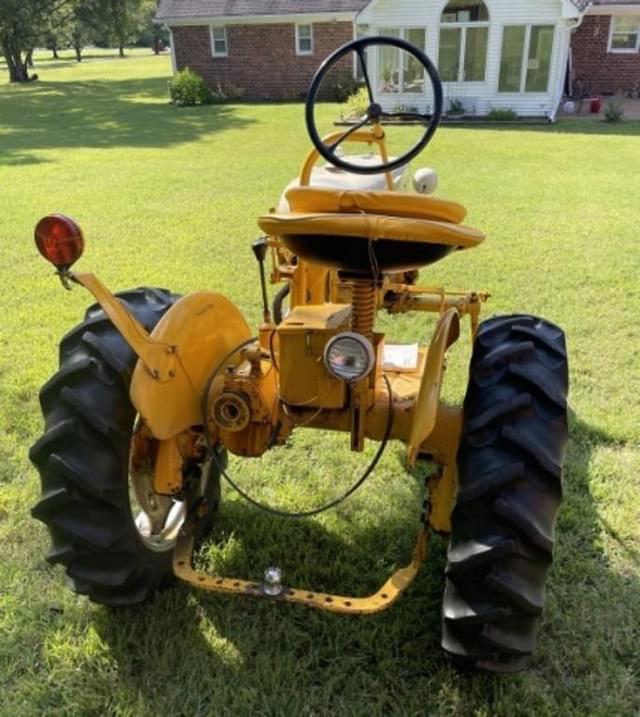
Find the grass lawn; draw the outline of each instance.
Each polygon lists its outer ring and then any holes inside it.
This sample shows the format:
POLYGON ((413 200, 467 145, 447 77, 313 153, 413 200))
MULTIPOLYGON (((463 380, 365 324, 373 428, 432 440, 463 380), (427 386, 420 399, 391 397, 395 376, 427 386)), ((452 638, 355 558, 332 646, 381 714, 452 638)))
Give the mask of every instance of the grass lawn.
MULTIPOLYGON (((557 548, 540 647, 527 674, 504 678, 460 676, 444 662, 439 650, 439 611, 445 543, 437 540, 431 560, 403 599, 389 612, 370 618, 347 618, 249 600, 217 597, 176 587, 142 608, 110 612, 68 592, 62 573, 43 562, 49 536, 28 514, 39 494, 38 476, 27 460, 27 450, 41 432, 38 388, 56 369, 58 339, 79 320, 90 298, 80 289, 65 293, 31 241, 34 222, 45 213, 59 210, 78 218, 89 244, 81 268, 94 270, 114 290, 146 284, 186 292, 210 286, 232 297, 255 324, 259 318, 259 286, 249 243, 257 236, 256 216, 271 207, 297 169, 308 144, 301 105, 240 105, 177 110, 166 103, 168 57, 138 56, 131 59, 39 64, 40 81, 25 87, 0 85, 0 620, 0 716, 56 715, 440 715, 486 717, 584 715, 637 716, 640 712, 640 311, 638 222, 640 122, 608 127, 578 123, 514 129, 444 128, 422 161, 440 171, 440 195, 461 201, 470 208, 469 224, 485 229, 490 240, 475 251, 453 256, 423 273, 424 282, 493 291, 489 313, 539 312, 567 330, 571 363, 571 438, 557 548)), ((420 503, 419 481, 404 472, 401 446, 391 445, 372 481, 334 513, 295 524, 268 519, 226 492, 220 526, 200 558, 209 569, 256 578, 268 564, 279 564, 293 583, 349 593, 373 591, 410 554, 420 503)), ((350 455, 346 438, 301 433, 291 451, 283 449, 257 462, 232 464, 242 483, 262 498, 287 507, 311 507, 347 486, 366 457, 350 455)), ((397 340, 428 336, 432 323, 422 315, 380 321, 397 340)), ((461 398, 469 349, 464 341, 451 356, 446 395, 461 398)))

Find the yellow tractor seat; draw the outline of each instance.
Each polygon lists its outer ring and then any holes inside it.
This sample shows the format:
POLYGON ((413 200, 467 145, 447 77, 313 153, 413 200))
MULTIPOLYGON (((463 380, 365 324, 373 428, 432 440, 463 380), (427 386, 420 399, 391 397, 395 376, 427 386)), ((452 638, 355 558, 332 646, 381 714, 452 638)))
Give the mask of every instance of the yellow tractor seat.
POLYGON ((360 191, 313 187, 295 187, 288 190, 285 196, 292 212, 311 213, 364 213, 448 222, 459 224, 466 218, 467 210, 458 203, 417 194, 389 191, 360 191))
MULTIPOLYGON (((360 209, 360 213, 312 212, 296 212, 265 215, 259 219, 260 228, 269 235, 279 237, 286 247, 302 260, 345 272, 378 276, 384 273, 407 271, 434 263, 456 249, 472 248, 484 240, 484 235, 475 229, 450 222, 410 217, 367 213, 360 209)), ((347 201, 349 192, 337 193, 343 195, 342 202, 347 201)), ((352 193, 358 198, 374 193, 352 193)), ((329 201, 328 192, 322 199, 329 201)))

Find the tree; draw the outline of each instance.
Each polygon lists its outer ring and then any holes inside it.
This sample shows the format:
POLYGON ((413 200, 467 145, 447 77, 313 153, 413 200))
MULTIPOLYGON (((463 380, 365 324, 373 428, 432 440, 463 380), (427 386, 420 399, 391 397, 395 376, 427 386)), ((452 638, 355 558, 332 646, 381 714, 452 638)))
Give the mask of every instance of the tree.
POLYGON ((166 27, 154 22, 157 6, 156 0, 142 0, 140 11, 140 15, 142 26, 140 35, 137 39, 137 44, 146 47, 151 46, 156 55, 169 43, 169 33, 166 27))
POLYGON ((29 62, 33 49, 44 35, 50 18, 72 0, 1 0, 0 5, 0 49, 6 61, 9 72, 9 78, 11 82, 27 82, 30 78, 28 68, 29 62))
POLYGON ((127 43, 135 39, 139 35, 144 24, 142 9, 143 0, 87 0, 86 5, 91 15, 93 26, 96 31, 100 30, 111 41, 118 47, 120 56, 124 57, 124 49, 127 43))
POLYGON ((94 39, 96 34, 95 25, 95 19, 93 15, 93 10, 90 3, 84 2, 76 2, 72 9, 65 25, 65 30, 67 41, 74 49, 77 62, 82 62, 82 52, 85 46, 94 39))
POLYGON ((66 45, 65 28, 70 12, 70 3, 67 3, 49 14, 43 21, 43 32, 39 42, 51 51, 54 59, 59 59, 58 54, 60 47, 66 45))

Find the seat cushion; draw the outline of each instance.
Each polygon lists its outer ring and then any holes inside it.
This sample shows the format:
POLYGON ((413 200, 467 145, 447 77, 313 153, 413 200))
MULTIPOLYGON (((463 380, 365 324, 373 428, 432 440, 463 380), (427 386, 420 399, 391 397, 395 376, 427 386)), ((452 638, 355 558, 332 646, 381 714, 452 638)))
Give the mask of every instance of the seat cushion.
POLYGON ((467 212, 463 206, 457 203, 417 194, 389 191, 359 191, 313 187, 295 187, 288 190, 285 196, 292 212, 309 213, 359 213, 363 212, 377 215, 403 217, 460 224, 466 216, 467 212))
POLYGON ((278 237, 289 250, 304 261, 351 273, 379 275, 383 273, 406 271, 431 264, 457 249, 471 248, 484 240, 483 234, 471 228, 453 223, 410 218, 368 214, 330 213, 322 214, 287 213, 266 215, 259 219, 259 225, 266 234, 278 237))

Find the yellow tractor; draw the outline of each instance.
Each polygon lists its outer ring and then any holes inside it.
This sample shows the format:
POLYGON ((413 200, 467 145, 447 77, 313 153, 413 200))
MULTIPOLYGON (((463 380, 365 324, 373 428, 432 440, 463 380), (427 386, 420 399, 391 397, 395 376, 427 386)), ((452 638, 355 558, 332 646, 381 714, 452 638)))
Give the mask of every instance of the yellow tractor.
POLYGON ((238 308, 222 295, 207 290, 180 297, 163 290, 145 288, 112 295, 94 275, 70 270, 85 248, 82 232, 73 219, 53 214, 39 221, 34 234, 39 251, 53 264, 65 288, 81 284, 97 299, 80 325, 65 336, 60 347, 60 368, 39 394, 46 428, 29 455, 41 474, 42 497, 32 514, 48 526, 53 542, 48 561, 64 566, 75 591, 98 603, 114 607, 141 603, 174 578, 207 591, 256 597, 348 614, 374 613, 390 607, 411 584, 424 560, 431 533, 450 535, 442 613, 442 647, 460 667, 499 672, 521 670, 534 650, 554 544, 554 529, 562 494, 561 477, 567 434, 568 369, 563 331, 545 320, 525 315, 500 316, 480 323, 480 311, 489 296, 479 291, 451 292, 417 285, 417 270, 484 241, 483 233, 462 224, 467 211, 459 204, 429 196, 433 176, 417 173, 414 192, 406 191, 407 164, 429 144, 442 117, 443 93, 436 69, 422 51, 396 37, 356 39, 336 51, 320 66, 307 95, 306 120, 313 147, 278 208, 257 220, 264 235, 252 245, 260 270, 264 321, 254 334, 238 308), (438 467, 427 480, 424 505, 416 510, 417 539, 412 561, 368 598, 329 594, 286 584, 278 567, 267 568, 261 581, 205 574, 193 568, 193 546, 211 532, 220 502, 220 478, 224 478, 256 508, 280 515, 281 511, 257 501, 237 484, 227 465, 227 453, 252 459, 285 445, 298 426, 348 432, 353 452, 362 451, 367 440, 380 443, 376 455, 347 494, 316 510, 288 515, 301 519, 336 506, 369 478, 390 440, 407 445, 407 468, 424 459, 438 467), (374 98, 379 85, 370 79, 371 59, 388 51, 407 54, 406 65, 418 69, 431 103, 427 111, 387 111, 374 98), (370 99, 362 120, 321 137, 316 127, 316 109, 331 71, 352 71, 355 63, 370 99), (431 341, 425 347, 389 345, 375 327, 378 311, 434 313, 438 319, 431 341), (441 398, 447 353, 458 339, 463 321, 468 323, 473 348, 464 405, 447 405, 441 398), (422 133, 413 148, 400 156, 389 156, 384 126, 390 122, 416 124, 422 133), (272 317, 267 298, 266 260, 271 256, 273 282, 284 282, 272 317), (370 154, 343 154, 346 141, 369 145, 370 154))

